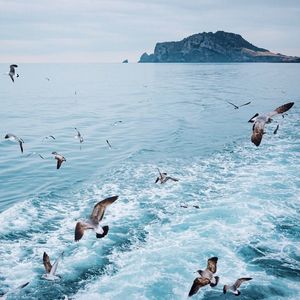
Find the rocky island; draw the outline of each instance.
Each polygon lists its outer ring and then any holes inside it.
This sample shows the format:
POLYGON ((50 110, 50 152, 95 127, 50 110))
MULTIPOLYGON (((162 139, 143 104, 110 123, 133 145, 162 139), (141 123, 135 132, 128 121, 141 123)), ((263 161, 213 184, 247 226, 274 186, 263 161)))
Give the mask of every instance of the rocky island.
POLYGON ((222 31, 218 31, 214 33, 210 32, 205 32, 192 35, 180 41, 177 41, 157 43, 154 50, 154 53, 149 55, 145 52, 140 58, 139 63, 170 63, 174 62, 178 63, 191 62, 257 62, 300 63, 300 57, 288 56, 278 53, 273 53, 265 49, 257 47, 245 40, 241 35, 222 31))

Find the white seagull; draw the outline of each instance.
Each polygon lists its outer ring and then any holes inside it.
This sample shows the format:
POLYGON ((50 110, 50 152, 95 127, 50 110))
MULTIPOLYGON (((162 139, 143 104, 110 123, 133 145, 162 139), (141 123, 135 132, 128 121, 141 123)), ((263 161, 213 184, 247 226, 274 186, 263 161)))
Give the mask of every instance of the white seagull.
POLYGON ((238 106, 231 102, 227 101, 226 102, 230 104, 235 108, 233 109, 238 109, 243 106, 249 105, 251 102, 251 101, 248 102, 238 106))
POLYGON ((161 173, 159 169, 158 167, 157 169, 159 173, 159 176, 157 178, 155 182, 156 184, 159 180, 161 184, 163 184, 167 182, 169 180, 175 181, 179 181, 178 179, 170 177, 171 176, 167 176, 167 173, 161 173))
MULTIPOLYGON (((11 79, 14 83, 15 69, 16 68, 19 66, 15 64, 11 64, 13 65, 10 65, 10 69, 9 73, 5 73, 10 76, 11 79)), ((19 77, 19 74, 17 74, 16 77, 19 77)))
POLYGON ((60 279, 60 276, 55 274, 57 270, 58 265, 63 256, 64 252, 63 251, 52 266, 50 260, 50 259, 47 253, 45 252, 44 251, 43 258, 43 262, 45 269, 46 273, 42 275, 42 279, 43 278, 47 280, 52 281, 59 279, 60 279))
POLYGON ((9 139, 9 140, 18 142, 20 146, 21 151, 23 154, 23 143, 24 143, 23 139, 20 138, 13 134, 8 133, 8 134, 5 135, 5 139, 9 139))
POLYGON ((265 134, 264 130, 265 124, 267 124, 271 122, 272 121, 272 117, 278 114, 281 114, 289 110, 294 104, 294 102, 290 102, 283 105, 277 108, 273 111, 262 115, 260 115, 257 113, 247 122, 254 123, 253 126, 252 130, 253 132, 251 138, 252 143, 254 143, 257 147, 260 145, 263 135, 264 134, 265 134))
POLYGON ((84 141, 83 138, 81 134, 77 129, 76 127, 75 129, 77 132, 77 136, 76 134, 75 138, 78 138, 80 142, 80 143, 84 143, 82 142, 84 141))
POLYGON ((215 287, 218 283, 219 281, 219 277, 213 275, 216 273, 217 269, 217 265, 218 257, 211 257, 210 259, 209 257, 207 264, 207 268, 203 271, 204 270, 200 270, 196 271, 198 272, 200 276, 195 279, 191 288, 188 296, 190 297, 197 293, 200 288, 208 284, 210 284, 211 287, 215 287))
POLYGON ((240 278, 232 285, 224 285, 223 289, 223 293, 226 294, 227 291, 231 291, 233 293, 237 296, 238 296, 242 293, 237 289, 241 286, 241 284, 246 281, 252 280, 252 278, 240 278))
POLYGON ((57 169, 58 169, 60 168, 62 163, 65 162, 66 162, 66 161, 65 157, 60 154, 59 154, 56 152, 52 152, 53 156, 54 154, 54 159, 58 160, 57 161, 57 169))
POLYGON ((98 238, 102 238, 107 235, 107 234, 109 230, 109 226, 102 226, 99 224, 103 218, 106 208, 118 199, 118 196, 113 196, 108 198, 107 198, 97 203, 94 207, 91 215, 89 219, 85 222, 77 222, 75 229, 75 241, 79 241, 83 236, 84 235, 84 231, 90 229, 94 230, 95 233, 96 231, 96 237, 98 238))

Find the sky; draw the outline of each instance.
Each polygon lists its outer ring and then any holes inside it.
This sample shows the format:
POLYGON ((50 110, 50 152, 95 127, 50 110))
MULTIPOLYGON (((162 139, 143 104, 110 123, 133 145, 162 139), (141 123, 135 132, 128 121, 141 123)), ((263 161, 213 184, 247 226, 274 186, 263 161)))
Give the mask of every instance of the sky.
POLYGON ((157 42, 180 40, 195 33, 221 30, 241 34, 246 40, 259 47, 265 48, 273 52, 289 55, 300 56, 300 0, 160 0, 27 0, 0 0, 0 63, 10 63, 43 62, 47 63, 64 62, 72 63, 113 62, 120 62, 127 58, 131 62, 137 62, 144 52, 152 53, 157 42))

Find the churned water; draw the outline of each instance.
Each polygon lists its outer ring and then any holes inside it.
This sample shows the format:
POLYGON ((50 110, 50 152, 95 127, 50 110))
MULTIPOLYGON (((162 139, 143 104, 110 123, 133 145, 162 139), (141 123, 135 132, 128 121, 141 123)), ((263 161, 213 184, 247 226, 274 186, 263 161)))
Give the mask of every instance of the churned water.
MULTIPOLYGON (((8 295, 8 299, 63 299, 65 294, 74 299, 186 299, 197 270, 205 267, 208 257, 218 256, 219 285, 215 288, 203 287, 193 299, 234 299, 234 295, 223 295, 222 287, 240 277, 253 277, 252 281, 242 286, 240 299, 300 299, 300 293, 300 142, 300 83, 300 68, 296 64, 58 64, 23 64, 17 69, 20 76, 13 84, 5 74, 0 79, 0 126, 0 294, 30 280, 28 287, 8 295), (74 243, 74 228, 77 220, 88 218, 95 203, 111 195, 119 195, 119 199, 107 209, 102 223, 111 227, 108 236, 96 240, 94 232, 87 232, 79 243, 74 243), (246 122, 257 112, 268 112, 289 101, 296 102, 285 118, 278 116, 268 125, 261 146, 257 148, 250 141, 252 125, 246 122), (52 282, 41 279, 44 269, 41 256, 45 250, 53 261, 64 250, 64 258, 57 270, 62 280, 52 282), (180 180, 156 186, 157 167, 180 180), (5 133, 13 133, 24 139, 24 154, 16 143, 4 139, 5 133), (67 160, 58 171, 51 151, 63 154, 67 160), (252 100, 250 105, 235 110, 225 100, 240 104, 252 100), (80 129, 85 142, 80 146, 74 127, 80 129), (280 126, 277 135, 272 134, 278 123, 280 126), (43 139, 52 134, 56 139, 43 139), (113 146, 109 149, 106 139, 113 146)), ((1 64, 1 73, 6 72, 10 66, 1 64)))

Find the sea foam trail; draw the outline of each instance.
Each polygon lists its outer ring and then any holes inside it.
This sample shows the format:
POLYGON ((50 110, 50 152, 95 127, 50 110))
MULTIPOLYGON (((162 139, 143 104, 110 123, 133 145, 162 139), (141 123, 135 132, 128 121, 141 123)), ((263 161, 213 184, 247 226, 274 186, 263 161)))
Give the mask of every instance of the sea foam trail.
MULTIPOLYGON (((272 151, 264 147, 256 151, 251 146, 243 145, 222 153, 218 153, 206 160, 196 161, 191 166, 177 160, 174 166, 166 165, 170 173, 180 177, 180 184, 172 184, 156 187, 146 186, 139 191, 139 211, 141 221, 150 214, 152 221, 145 220, 146 225, 143 229, 146 233, 146 242, 132 245, 128 251, 113 250, 108 259, 116 265, 116 270, 98 278, 77 294, 76 299, 96 299, 98 294, 108 299, 151 299, 154 294, 163 299, 181 299, 186 297, 195 275, 193 271, 206 264, 207 258, 214 255, 219 257, 219 274, 221 278, 219 287, 213 290, 205 289, 199 293, 199 298, 219 299, 222 285, 232 281, 241 276, 250 276, 255 278, 244 293, 245 299, 294 299, 300 293, 295 279, 299 277, 299 239, 287 239, 288 231, 280 228, 282 220, 291 220, 290 228, 297 225, 299 209, 296 180, 297 163, 300 157, 286 157, 283 163, 279 161, 291 147, 274 140, 274 143, 269 142, 272 151), (180 208, 181 202, 200 205, 200 210, 191 208, 185 209, 180 208)), ((125 175, 131 173, 136 178, 153 172, 155 166, 147 165, 133 170, 124 170, 125 175)), ((126 193, 135 195, 134 182, 130 181, 131 192, 126 193)))
POLYGON ((298 223, 299 204, 297 194, 297 173, 299 156, 286 156, 293 144, 293 137, 287 137, 289 142, 270 140, 267 147, 254 150, 250 145, 230 146, 206 159, 196 159, 188 164, 185 160, 167 161, 162 164, 168 173, 181 179, 178 183, 169 182, 164 185, 153 184, 157 174, 156 165, 139 163, 129 161, 112 172, 105 180, 101 179, 67 196, 63 192, 46 194, 13 206, 0 215, 2 224, 0 252, 4 262, 1 266, 4 286, 13 286, 17 282, 21 284, 24 280, 31 280, 30 287, 20 293, 22 299, 32 299, 46 295, 55 299, 67 293, 78 299, 96 299, 100 295, 106 299, 151 299, 155 294, 164 299, 179 299, 186 297, 195 275, 194 271, 205 265, 208 257, 215 255, 219 257, 218 268, 221 279, 219 287, 211 290, 205 287, 197 296, 212 299, 219 297, 222 285, 240 276, 250 276, 255 278, 244 293, 247 300, 255 296, 271 300, 275 295, 291 299, 300 292, 294 278, 299 276, 299 240, 289 233, 298 223), (121 196, 107 211, 103 222, 111 227, 106 239, 97 240, 92 232, 87 232, 82 241, 74 244, 73 235, 76 221, 89 215, 94 204, 105 196, 115 194, 121 196), (42 252, 47 251, 54 259, 61 251, 65 251, 65 257, 58 271, 63 278, 60 284, 50 285, 39 279, 43 273, 42 252), (189 208, 181 208, 180 204, 188 204, 189 208), (289 286, 289 295, 285 290, 284 286, 289 286), (198 210, 191 205, 200 205, 198 210))

